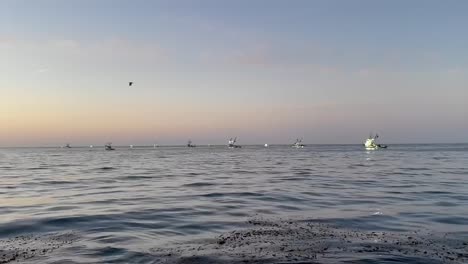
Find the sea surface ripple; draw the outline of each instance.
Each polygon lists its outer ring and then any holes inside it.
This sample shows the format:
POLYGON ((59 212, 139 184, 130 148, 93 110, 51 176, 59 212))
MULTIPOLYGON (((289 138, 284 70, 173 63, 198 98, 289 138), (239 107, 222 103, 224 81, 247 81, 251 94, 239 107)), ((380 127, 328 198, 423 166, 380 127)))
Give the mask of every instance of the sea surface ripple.
MULTIPOLYGON (((0 240, 5 241, 30 235, 42 237, 51 234, 73 236, 73 243, 63 247, 44 248, 44 253, 20 260, 33 263, 159 263, 154 249, 184 242, 217 237, 224 233, 247 228, 249 219, 256 217, 285 219, 290 218, 308 219, 346 229, 373 232, 407 233, 425 231, 449 236, 454 239, 468 241, 468 145, 390 145, 388 150, 366 151, 359 145, 310 145, 303 149, 295 149, 288 146, 245 146, 240 149, 232 149, 222 146, 188 148, 182 147, 138 148, 119 147, 114 151, 84 148, 61 149, 57 148, 0 148, 0 240)), ((399 262, 400 256, 385 256, 389 263, 399 262)), ((366 255, 366 260, 342 263, 373 263, 366 255)), ((408 258, 401 263, 413 263, 408 258)))

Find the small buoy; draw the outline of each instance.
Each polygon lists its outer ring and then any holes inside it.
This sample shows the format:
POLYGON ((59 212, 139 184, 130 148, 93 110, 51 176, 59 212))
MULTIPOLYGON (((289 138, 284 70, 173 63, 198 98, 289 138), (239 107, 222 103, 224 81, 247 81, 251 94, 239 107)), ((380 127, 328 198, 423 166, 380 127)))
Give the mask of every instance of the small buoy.
POLYGON ((266 147, 268 147, 268 144, 263 145, 266 147))

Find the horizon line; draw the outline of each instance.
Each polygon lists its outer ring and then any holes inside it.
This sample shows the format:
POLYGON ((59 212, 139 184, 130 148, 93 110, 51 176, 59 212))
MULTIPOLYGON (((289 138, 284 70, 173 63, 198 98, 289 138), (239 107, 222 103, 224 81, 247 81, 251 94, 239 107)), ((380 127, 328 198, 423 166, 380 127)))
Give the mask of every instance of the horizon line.
MULTIPOLYGON (((156 146, 152 145, 133 145, 114 145, 115 148, 146 148, 179 147, 187 147, 187 144, 156 144, 156 146)), ((441 142, 429 143, 384 143, 387 145, 453 145, 460 144, 464 145, 468 144, 468 142, 455 142, 447 143, 441 142)), ((66 149, 68 147, 62 146, 55 145, 51 146, 0 146, 0 149, 23 148, 62 148, 66 149)), ((320 146, 331 146, 348 145, 350 146, 363 145, 363 143, 304 143, 305 145, 320 146)), ((263 146, 266 144, 269 146, 290 146, 294 144, 289 143, 275 143, 271 144, 267 143, 255 143, 257 144, 239 144, 239 146, 263 146)), ((77 145, 75 146, 71 145, 71 148, 101 148, 105 147, 105 144, 101 145, 77 145)), ((227 146, 227 144, 193 144, 197 147, 214 147, 227 146)))

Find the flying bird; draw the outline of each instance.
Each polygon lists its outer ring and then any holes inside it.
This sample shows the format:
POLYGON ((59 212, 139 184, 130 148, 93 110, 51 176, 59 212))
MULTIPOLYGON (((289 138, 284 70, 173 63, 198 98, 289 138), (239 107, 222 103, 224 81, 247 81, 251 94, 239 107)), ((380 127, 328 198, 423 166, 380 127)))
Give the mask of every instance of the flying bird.
POLYGON ((128 85, 131 86, 133 85, 133 82, 129 82, 128 85))

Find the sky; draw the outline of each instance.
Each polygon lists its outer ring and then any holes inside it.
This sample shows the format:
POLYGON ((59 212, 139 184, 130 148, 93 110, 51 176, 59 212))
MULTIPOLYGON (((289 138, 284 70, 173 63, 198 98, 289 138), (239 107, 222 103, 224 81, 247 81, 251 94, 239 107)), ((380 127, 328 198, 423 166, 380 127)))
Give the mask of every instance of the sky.
POLYGON ((225 144, 228 138, 237 136, 240 144, 293 143, 296 138, 304 138, 304 142, 313 144, 346 143, 360 143, 372 132, 379 132, 382 143, 445 143, 468 142, 468 1, 396 0, 242 0, 230 1, 208 0, 0 0, 0 146, 51 146, 69 143, 73 145, 99 145, 109 141, 115 144, 185 144, 189 138, 196 144, 225 144))

